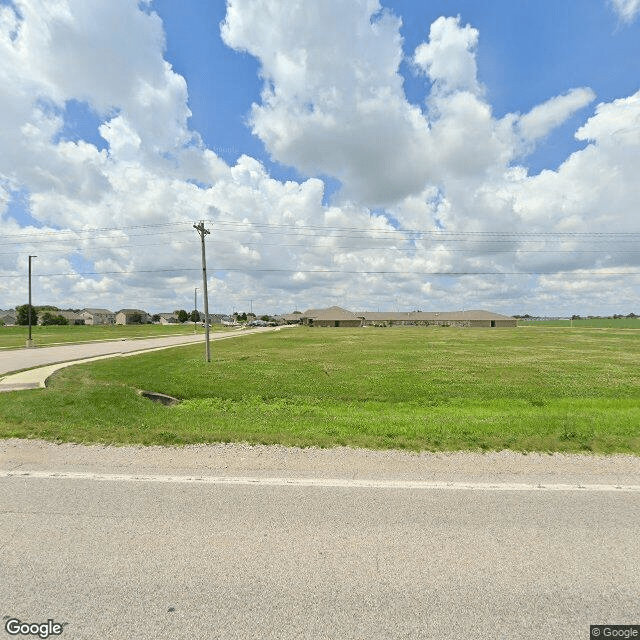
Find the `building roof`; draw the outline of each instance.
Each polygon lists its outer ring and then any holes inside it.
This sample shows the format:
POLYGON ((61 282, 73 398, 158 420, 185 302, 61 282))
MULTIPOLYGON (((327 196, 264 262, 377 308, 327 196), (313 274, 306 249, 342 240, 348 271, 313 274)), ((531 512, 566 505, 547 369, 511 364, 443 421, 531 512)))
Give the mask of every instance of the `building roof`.
POLYGON ((325 309, 309 309, 299 316, 299 318, 309 318, 315 320, 360 320, 363 315, 358 315, 342 308, 337 306, 333 306, 325 309))
POLYGON ((116 314, 122 313, 127 314, 137 314, 148 315, 146 311, 138 309, 122 309, 118 311, 117 310, 116 314))
POLYGON ((79 320, 83 318, 79 313, 72 311, 49 311, 53 315, 59 315, 63 317, 68 320, 79 320))
POLYGON ((107 309, 95 308, 84 308, 81 313, 97 314, 113 314, 115 313, 107 309))

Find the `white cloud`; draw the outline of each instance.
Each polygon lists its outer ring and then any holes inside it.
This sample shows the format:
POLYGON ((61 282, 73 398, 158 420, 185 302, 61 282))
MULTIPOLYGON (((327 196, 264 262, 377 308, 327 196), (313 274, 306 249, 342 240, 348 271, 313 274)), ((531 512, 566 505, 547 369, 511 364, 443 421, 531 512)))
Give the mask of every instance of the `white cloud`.
POLYGON ((387 12, 380 13, 378 0, 328 0, 324 2, 286 4, 272 0, 257 3, 250 0, 231 0, 221 34, 228 45, 256 56, 262 64, 261 74, 265 81, 261 104, 252 106, 251 120, 254 133, 262 140, 274 158, 309 175, 328 174, 338 177, 344 184, 347 197, 370 204, 390 203, 422 188, 429 170, 428 145, 428 125, 419 110, 405 101, 398 69, 402 56, 399 20, 387 12))
POLYGON ((440 17, 430 26, 429 41, 418 46, 415 51, 413 60, 417 67, 427 74, 440 90, 449 91, 456 91, 463 90, 477 93, 480 89, 477 79, 477 70, 475 53, 478 42, 479 32, 468 24, 464 27, 460 27, 460 17, 454 18, 440 17))
POLYGON ((622 21, 628 23, 632 23, 640 13, 640 0, 610 0, 612 7, 622 21))
MULTIPOLYGON (((29 233, 17 256, 0 256, 2 275, 24 273, 24 255, 37 252, 39 273, 118 272, 96 276, 53 276, 37 280, 39 295, 60 306, 141 306, 157 311, 189 306, 200 275, 198 238, 192 220, 206 217, 213 232, 208 238, 212 309, 247 308, 251 299, 269 311, 333 304, 352 307, 451 308, 476 306, 518 312, 519 298, 534 303, 565 295, 566 305, 581 309, 586 283, 591 283, 601 305, 606 287, 625 280, 589 275, 592 270, 620 269, 637 264, 637 253, 592 242, 592 254, 572 235, 550 248, 541 237, 527 239, 525 232, 633 231, 637 225, 640 94, 598 105, 575 134, 587 147, 571 155, 558 169, 531 176, 516 163, 535 143, 595 99, 590 88, 573 89, 532 108, 529 112, 496 118, 479 79, 476 56, 481 34, 458 18, 440 18, 427 30, 430 39, 417 47, 411 59, 426 79, 424 105, 408 103, 399 69, 404 55, 399 18, 381 9, 377 0, 329 0, 285 5, 274 0, 229 0, 222 33, 228 45, 259 58, 264 85, 261 101, 251 110, 251 125, 273 157, 311 176, 325 174, 341 179, 344 189, 331 205, 323 205, 324 183, 317 178, 287 183, 272 178, 260 161, 245 155, 229 167, 188 128, 187 84, 164 59, 164 33, 159 18, 133 0, 18 0, 19 15, 0 4, 0 230, 4 238, 29 233), (108 145, 102 151, 88 142, 59 140, 69 99, 86 103, 100 119, 99 131, 108 145), (564 276, 536 278, 468 275, 454 279, 426 275, 433 272, 543 272, 581 268, 574 287, 564 276), (8 214, 12 193, 20 189, 30 194, 31 214, 42 228, 20 226, 8 214), (118 231, 85 231, 118 226, 118 231)), ((19 280, 0 279, 0 307, 23 303, 19 280)), ((634 287, 626 278, 619 302, 632 304, 634 287)))
POLYGON ((518 119, 518 129, 526 141, 533 141, 545 136, 554 128, 562 124, 577 111, 585 107, 595 99, 595 93, 589 88, 571 89, 567 94, 555 97, 535 107, 529 112, 518 119))

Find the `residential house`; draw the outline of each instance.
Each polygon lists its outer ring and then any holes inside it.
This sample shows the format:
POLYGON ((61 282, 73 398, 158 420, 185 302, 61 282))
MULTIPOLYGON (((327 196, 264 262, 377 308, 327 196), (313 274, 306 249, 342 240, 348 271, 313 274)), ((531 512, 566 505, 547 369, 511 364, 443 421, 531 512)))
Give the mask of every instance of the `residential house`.
POLYGON ((85 318, 79 313, 72 311, 53 311, 51 315, 57 316, 61 316, 66 319, 69 325, 85 325, 85 318))
POLYGON ((13 310, 9 310, 5 311, 0 310, 0 321, 5 325, 15 325, 17 317, 17 313, 13 310))
POLYGON ((86 308, 79 312, 87 325, 112 325, 116 323, 116 314, 113 312, 106 309, 94 308, 86 308))
POLYGON ((179 321, 175 313, 161 313, 156 315, 160 316, 159 317, 159 323, 163 325, 175 324, 179 324, 179 321))
POLYGON ((115 323, 120 325, 135 324, 135 323, 144 324, 151 322, 151 316, 145 311, 138 309, 122 309, 115 313, 115 323))

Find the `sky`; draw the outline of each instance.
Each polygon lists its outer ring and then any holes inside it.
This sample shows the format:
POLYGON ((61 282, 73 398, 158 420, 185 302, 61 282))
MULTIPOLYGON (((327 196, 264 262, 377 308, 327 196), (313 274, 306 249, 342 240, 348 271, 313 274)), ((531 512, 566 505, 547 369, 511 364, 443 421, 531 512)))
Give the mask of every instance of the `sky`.
POLYGON ((71 308, 139 308, 156 313, 202 306, 201 238, 193 225, 204 220, 210 312, 282 313, 335 305, 355 311, 442 311, 484 309, 500 313, 556 316, 640 313, 640 0, 290 0, 0 0, 0 310, 27 302, 29 255, 32 259, 33 304, 71 308))

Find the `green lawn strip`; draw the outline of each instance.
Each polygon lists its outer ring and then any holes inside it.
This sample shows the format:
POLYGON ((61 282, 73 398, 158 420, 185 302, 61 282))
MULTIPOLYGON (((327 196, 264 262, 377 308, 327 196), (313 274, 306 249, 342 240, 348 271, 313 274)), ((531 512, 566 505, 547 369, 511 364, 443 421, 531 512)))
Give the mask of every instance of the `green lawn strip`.
POLYGON ((4 394, 0 399, 0 436, 34 437, 81 442, 164 444, 228 441, 326 447, 340 445, 418 450, 486 450, 622 452, 640 454, 640 374, 636 371, 640 339, 624 331, 593 338, 592 332, 486 330, 408 329, 353 330, 299 329, 215 343, 212 363, 203 363, 200 345, 71 367, 56 374, 47 390, 4 394), (184 402, 171 408, 155 404, 139 396, 134 389, 146 389, 178 397, 184 402))

